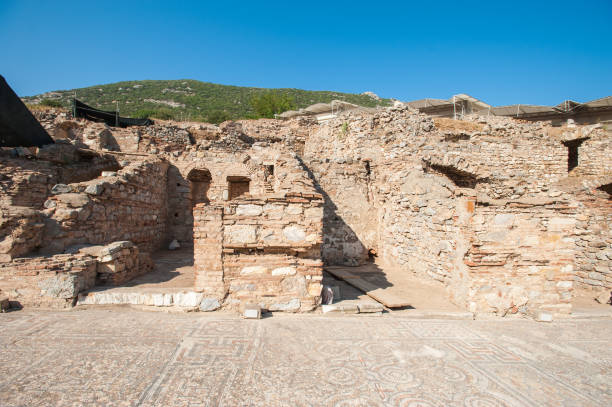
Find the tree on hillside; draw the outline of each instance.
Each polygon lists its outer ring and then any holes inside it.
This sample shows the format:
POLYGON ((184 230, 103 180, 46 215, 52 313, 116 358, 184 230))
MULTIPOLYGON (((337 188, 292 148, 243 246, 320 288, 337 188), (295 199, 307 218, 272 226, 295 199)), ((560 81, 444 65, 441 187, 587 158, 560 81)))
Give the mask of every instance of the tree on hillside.
POLYGON ((51 99, 43 99, 40 103, 40 105, 50 107, 60 108, 63 107, 62 102, 57 100, 51 99))
POLYGON ((227 112, 223 110, 213 110, 207 115, 205 120, 209 123, 216 124, 218 124, 227 120, 231 119, 231 115, 227 112))
POLYGON ((287 95, 284 95, 278 92, 269 91, 252 97, 251 104, 256 113, 257 117, 264 118, 273 118, 275 114, 281 113, 285 111, 295 109, 294 99, 287 95))

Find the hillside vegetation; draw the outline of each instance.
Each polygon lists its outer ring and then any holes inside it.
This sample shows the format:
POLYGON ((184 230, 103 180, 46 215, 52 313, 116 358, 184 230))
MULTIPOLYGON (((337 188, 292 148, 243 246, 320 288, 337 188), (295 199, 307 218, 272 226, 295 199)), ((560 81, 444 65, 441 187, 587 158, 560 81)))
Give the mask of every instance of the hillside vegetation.
POLYGON ((345 93, 326 91, 311 91, 296 89, 268 89, 222 85, 192 80, 146 80, 142 81, 128 81, 77 89, 56 91, 29 97, 23 97, 24 101, 30 104, 40 103, 53 105, 60 104, 69 109, 75 92, 78 99, 94 107, 105 110, 115 110, 118 103, 121 116, 138 117, 154 117, 162 119, 188 120, 218 122, 229 119, 255 118, 264 116, 266 109, 258 108, 263 100, 271 101, 286 108, 303 108, 313 104, 323 102, 328 103, 334 100, 342 100, 365 107, 388 106, 391 102, 387 99, 377 99, 367 95, 345 93))

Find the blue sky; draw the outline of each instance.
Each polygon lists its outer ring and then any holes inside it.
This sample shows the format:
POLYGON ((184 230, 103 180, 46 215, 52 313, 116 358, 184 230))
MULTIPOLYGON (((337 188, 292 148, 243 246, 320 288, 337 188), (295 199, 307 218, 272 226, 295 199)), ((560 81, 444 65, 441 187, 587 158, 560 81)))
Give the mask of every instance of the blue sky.
POLYGON ((194 79, 223 84, 263 87, 286 87, 359 93, 370 90, 384 97, 412 100, 426 97, 447 98, 456 93, 468 93, 494 105, 514 104, 556 104, 566 99, 586 101, 612 94, 612 1, 478 1, 394 2, 324 1, 299 2, 113 1, 54 1, 0 0, 0 72, 19 95, 25 96, 58 89, 68 89, 127 80, 152 79, 194 79))

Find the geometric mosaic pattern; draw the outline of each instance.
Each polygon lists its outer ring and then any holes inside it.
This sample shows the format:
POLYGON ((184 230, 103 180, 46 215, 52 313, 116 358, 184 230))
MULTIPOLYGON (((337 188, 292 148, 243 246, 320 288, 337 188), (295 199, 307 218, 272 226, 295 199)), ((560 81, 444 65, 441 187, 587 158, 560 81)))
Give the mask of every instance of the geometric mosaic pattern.
POLYGON ((190 406, 502 406, 612 406, 612 320, 560 321, 546 324, 525 320, 453 321, 408 319, 394 316, 372 317, 355 316, 325 317, 314 315, 278 315, 260 320, 244 320, 228 314, 172 314, 115 308, 111 310, 90 309, 62 312, 24 311, 0 314, 0 406, 190 406))

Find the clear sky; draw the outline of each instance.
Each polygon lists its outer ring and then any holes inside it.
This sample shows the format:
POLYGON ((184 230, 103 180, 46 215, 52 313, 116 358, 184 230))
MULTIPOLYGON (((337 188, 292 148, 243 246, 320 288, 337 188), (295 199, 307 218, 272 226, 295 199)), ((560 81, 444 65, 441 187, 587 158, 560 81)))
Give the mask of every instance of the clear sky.
POLYGON ((263 87, 285 87, 358 93, 372 91, 383 97, 393 97, 405 101, 423 98, 447 98, 456 93, 467 93, 494 105, 514 104, 556 104, 566 99, 585 101, 612 95, 612 0, 586 1, 409 1, 258 1, 67 1, 0 0, 0 72, 19 95, 26 96, 52 90, 76 88, 125 80, 156 79, 194 79, 223 84, 263 87))

